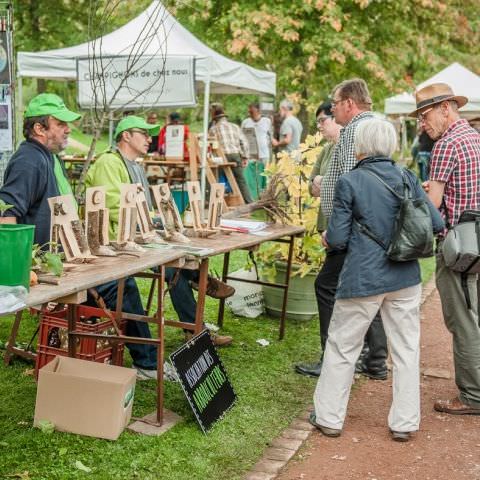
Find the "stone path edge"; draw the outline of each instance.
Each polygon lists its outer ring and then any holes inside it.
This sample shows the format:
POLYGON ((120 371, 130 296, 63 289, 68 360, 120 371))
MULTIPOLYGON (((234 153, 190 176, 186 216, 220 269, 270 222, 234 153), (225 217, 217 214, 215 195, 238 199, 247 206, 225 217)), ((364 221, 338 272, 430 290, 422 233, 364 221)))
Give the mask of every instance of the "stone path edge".
MULTIPOLYGON (((314 429, 307 420, 313 407, 311 407, 298 417, 276 438, 272 440, 260 459, 243 478, 243 480, 274 480, 280 472, 288 463, 305 443, 314 429)), ((433 276, 422 289, 421 306, 435 289, 435 280, 433 276)))

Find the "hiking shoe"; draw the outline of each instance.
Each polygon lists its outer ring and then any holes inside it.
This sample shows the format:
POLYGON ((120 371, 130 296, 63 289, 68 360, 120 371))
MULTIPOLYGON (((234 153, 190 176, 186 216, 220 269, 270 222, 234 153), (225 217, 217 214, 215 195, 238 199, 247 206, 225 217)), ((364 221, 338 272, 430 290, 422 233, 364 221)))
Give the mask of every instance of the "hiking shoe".
POLYGON ((322 366, 322 360, 312 364, 296 364, 294 367, 295 372, 305 376, 315 377, 319 377, 321 372, 322 366))
POLYGON ((395 441, 400 442, 408 442, 410 439, 410 432, 403 432, 393 431, 391 430, 392 439, 395 441))
POLYGON ((325 436, 334 438, 340 436, 342 431, 341 429, 335 429, 327 427, 321 425, 316 422, 316 417, 315 412, 311 412, 310 416, 309 417, 309 423, 319 430, 325 436))
POLYGON ((212 340, 215 346, 216 346, 220 347, 230 345, 234 339, 230 336, 224 336, 216 334, 211 334, 212 340))
POLYGON ((480 408, 476 407, 472 407, 463 403, 462 400, 457 397, 450 400, 437 400, 434 405, 434 409, 439 412, 441 412, 456 415, 480 415, 480 408))
MULTIPOLYGON (((207 285, 206 294, 212 298, 217 299, 225 299, 231 296, 235 293, 235 289, 231 286, 223 282, 216 278, 209 276, 207 285)), ((191 285, 194 290, 198 291, 198 283, 192 281, 191 285)))

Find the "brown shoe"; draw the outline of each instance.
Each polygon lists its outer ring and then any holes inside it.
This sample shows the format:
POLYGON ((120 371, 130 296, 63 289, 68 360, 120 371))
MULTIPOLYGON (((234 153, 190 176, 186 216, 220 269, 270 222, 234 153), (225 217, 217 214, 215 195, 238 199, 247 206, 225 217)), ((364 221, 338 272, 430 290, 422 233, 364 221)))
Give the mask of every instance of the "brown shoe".
POLYGON ((219 346, 218 347, 230 345, 234 339, 230 336, 223 336, 215 334, 212 334, 212 340, 215 346, 219 346))
MULTIPOLYGON (((207 285, 206 294, 211 297, 215 299, 225 299, 231 296, 235 293, 235 289, 231 286, 213 277, 209 276, 207 285)), ((198 283, 192 282, 192 288, 198 291, 198 283)))
POLYGON ((457 397, 450 400, 437 400, 434 405, 434 410, 441 412, 456 415, 480 415, 480 408, 470 406, 465 404, 457 397))

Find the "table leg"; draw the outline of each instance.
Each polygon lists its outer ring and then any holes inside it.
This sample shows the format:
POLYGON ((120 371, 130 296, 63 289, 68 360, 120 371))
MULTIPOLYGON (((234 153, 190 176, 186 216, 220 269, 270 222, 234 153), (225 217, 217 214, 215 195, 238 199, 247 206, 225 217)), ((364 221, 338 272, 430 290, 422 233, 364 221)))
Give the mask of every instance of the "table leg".
POLYGON ((163 304, 164 278, 165 269, 162 265, 160 268, 160 278, 158 279, 157 298, 157 309, 156 316, 158 323, 158 335, 159 343, 157 346, 157 423, 161 426, 163 422, 164 404, 163 406, 164 396, 164 389, 163 378, 164 374, 163 370, 164 362, 164 308, 163 304))
MULTIPOLYGON (((226 282, 228 274, 229 264, 230 252, 226 252, 224 255, 223 264, 222 278, 222 282, 226 282)), ((219 327, 223 327, 224 319, 225 299, 220 299, 219 304, 218 316, 217 323, 219 327)))
POLYGON ((284 337, 285 331, 285 323, 287 302, 292 262, 294 248, 295 236, 290 236, 288 257, 287 264, 287 268, 285 282, 284 294, 283 299, 281 316, 280 321, 279 338, 281 341, 284 337))
POLYGON ((77 306, 74 304, 67 304, 67 311, 68 333, 68 356, 75 359, 76 353, 76 337, 73 333, 76 329, 77 306))
POLYGON ((151 284, 148 297, 147 304, 145 309, 146 311, 146 315, 148 316, 150 311, 153 299, 153 297, 155 290, 155 284, 157 279, 155 278, 153 278, 151 284))
POLYGON ((23 310, 19 310, 21 311, 16 312, 14 321, 6 349, 4 360, 4 363, 7 367, 10 363, 13 350, 15 347, 16 339, 18 332, 23 313, 23 310))
POLYGON ((202 331, 204 326, 203 323, 205 304, 206 291, 207 287, 208 279, 208 264, 209 266, 208 258, 201 259, 199 270, 199 275, 197 305, 196 313, 195 318, 195 328, 194 333, 197 334, 202 331))

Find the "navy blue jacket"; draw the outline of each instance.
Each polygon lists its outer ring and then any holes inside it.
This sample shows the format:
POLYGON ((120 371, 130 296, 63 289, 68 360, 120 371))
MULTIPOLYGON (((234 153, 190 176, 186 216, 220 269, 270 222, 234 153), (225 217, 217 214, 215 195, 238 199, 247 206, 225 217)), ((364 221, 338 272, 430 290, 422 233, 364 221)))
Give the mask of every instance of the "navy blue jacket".
POLYGON ((15 206, 4 214, 16 217, 17 223, 35 225, 35 231, 34 242, 40 244, 48 242, 50 238, 50 227, 51 219, 48 198, 60 195, 54 172, 54 158, 51 152, 38 142, 34 140, 23 141, 8 163, 4 176, 4 183, 0 190, 0 198, 8 204, 15 206))
MULTIPOLYGON (((380 181, 364 170, 368 168, 374 172, 403 197, 403 183, 400 169, 389 158, 373 157, 362 160, 349 172, 341 176, 336 184, 333 211, 326 234, 326 239, 330 248, 337 250, 348 250, 337 288, 336 298, 345 298, 364 297, 394 291, 421 283, 420 269, 418 261, 402 262, 395 262, 388 259, 386 252, 380 245, 359 230, 359 226, 354 219, 365 225, 381 239, 385 245, 389 245, 393 232, 395 219, 401 202, 380 181)), ((411 188, 413 198, 427 198, 415 175, 411 171, 405 170, 407 181, 411 188)), ((431 214, 434 233, 444 230, 444 223, 437 209, 428 201, 431 214)))

